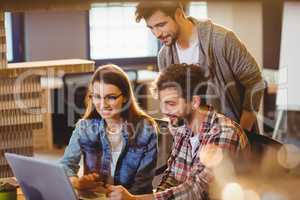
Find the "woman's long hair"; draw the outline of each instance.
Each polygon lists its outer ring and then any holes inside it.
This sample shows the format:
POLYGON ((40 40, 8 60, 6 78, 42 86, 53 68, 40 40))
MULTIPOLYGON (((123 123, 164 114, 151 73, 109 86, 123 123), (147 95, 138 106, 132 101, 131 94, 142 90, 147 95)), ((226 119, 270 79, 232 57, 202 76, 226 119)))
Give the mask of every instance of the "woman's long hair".
POLYGON ((90 81, 88 90, 87 94, 85 98, 86 110, 83 116, 83 119, 91 119, 95 118, 100 119, 102 118, 96 110, 91 97, 92 89, 94 82, 103 82, 107 84, 111 84, 119 88, 122 94, 127 100, 123 105, 120 113, 122 118, 127 121, 130 141, 133 141, 136 137, 137 133, 143 126, 145 122, 155 128, 156 128, 156 124, 152 117, 146 114, 139 106, 135 97, 129 80, 125 72, 121 68, 117 66, 112 64, 107 64, 109 65, 104 65, 99 67, 94 73, 90 81))

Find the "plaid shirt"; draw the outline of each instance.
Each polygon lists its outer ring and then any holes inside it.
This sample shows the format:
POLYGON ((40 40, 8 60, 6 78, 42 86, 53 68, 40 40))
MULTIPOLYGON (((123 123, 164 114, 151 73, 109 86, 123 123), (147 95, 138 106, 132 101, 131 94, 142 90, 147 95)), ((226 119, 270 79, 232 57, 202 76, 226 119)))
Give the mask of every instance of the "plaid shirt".
POLYGON ((186 125, 170 131, 174 137, 172 152, 168 162, 168 167, 164 173, 162 180, 155 194, 154 192, 155 199, 160 200, 174 199, 178 200, 197 199, 201 200, 208 199, 208 185, 212 182, 213 178, 212 172, 210 168, 205 166, 203 159, 205 157, 203 151, 209 147, 214 146, 229 154, 237 154, 242 149, 248 148, 248 142, 247 137, 238 124, 223 115, 217 113, 210 107, 208 107, 208 111, 205 115, 205 120, 202 122, 198 132, 199 140, 194 156, 192 156, 192 148, 190 140, 193 134, 191 130, 186 125))

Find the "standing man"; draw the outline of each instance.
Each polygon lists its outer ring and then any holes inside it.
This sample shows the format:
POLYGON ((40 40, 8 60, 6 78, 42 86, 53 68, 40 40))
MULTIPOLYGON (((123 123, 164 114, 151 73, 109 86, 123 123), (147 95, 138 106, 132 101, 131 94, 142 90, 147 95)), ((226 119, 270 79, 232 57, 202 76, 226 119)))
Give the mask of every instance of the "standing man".
POLYGON ((164 45, 161 49, 158 55, 158 66, 160 71, 172 64, 184 63, 191 64, 198 64, 206 69, 211 75, 210 84, 207 91, 208 98, 207 101, 219 112, 239 123, 241 127, 250 131, 258 132, 256 116, 256 112, 258 112, 263 93, 264 83, 258 66, 255 60, 244 45, 232 31, 213 23, 209 20, 203 21, 199 21, 191 17, 186 17, 181 4, 175 1, 143 1, 138 4, 136 10, 136 21, 138 22, 142 19, 144 19, 148 27, 152 32, 164 45))
POLYGON ((142 195, 132 195, 123 186, 110 186, 109 200, 150 200, 154 199, 161 200, 206 200, 209 196, 209 187, 214 180, 224 180, 222 176, 228 172, 212 174, 214 167, 224 167, 222 160, 228 155, 234 158, 241 152, 247 153, 248 147, 248 142, 247 137, 243 131, 237 123, 221 114, 217 113, 214 109, 205 103, 205 99, 201 99, 206 92, 207 82, 207 78, 201 69, 197 65, 175 64, 165 69, 159 76, 156 82, 155 91, 160 101, 162 113, 168 117, 172 127, 170 130, 173 137, 173 146, 166 170, 156 192, 152 194, 142 195))

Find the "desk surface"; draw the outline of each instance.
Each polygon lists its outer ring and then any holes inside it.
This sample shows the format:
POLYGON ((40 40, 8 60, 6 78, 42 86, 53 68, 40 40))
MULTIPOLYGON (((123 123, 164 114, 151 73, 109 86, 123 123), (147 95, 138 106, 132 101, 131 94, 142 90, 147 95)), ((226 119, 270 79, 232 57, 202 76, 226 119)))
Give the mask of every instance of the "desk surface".
MULTIPOLYGON (((300 199, 298 198, 300 194, 300 193, 298 189, 300 183, 300 179, 299 175, 295 175, 295 176, 268 178, 264 177, 256 177, 252 178, 248 177, 241 177, 237 178, 237 183, 241 184, 243 187, 250 191, 256 191, 259 196, 263 196, 265 200, 270 200, 277 195, 279 197, 283 197, 282 199, 296 200, 300 199), (281 181, 279 181, 280 178, 281 181)), ((17 200, 25 200, 24 196, 21 191, 18 187, 17 196, 17 200)))
MULTIPOLYGON (((20 188, 18 188, 17 191, 17 200, 26 200, 23 193, 22 192, 20 188)), ((105 200, 108 198, 101 196, 103 197, 98 197, 94 200, 105 200)))
POLYGON ((24 196, 21 190, 19 189, 21 188, 18 188, 17 193, 17 200, 25 200, 24 196))

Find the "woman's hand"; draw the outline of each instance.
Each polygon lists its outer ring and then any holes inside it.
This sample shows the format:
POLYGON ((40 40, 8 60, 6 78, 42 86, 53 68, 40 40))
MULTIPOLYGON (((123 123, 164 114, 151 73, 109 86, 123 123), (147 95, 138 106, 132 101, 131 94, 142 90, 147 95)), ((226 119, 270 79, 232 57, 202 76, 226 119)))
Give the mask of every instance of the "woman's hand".
POLYGON ((73 177, 69 177, 69 179, 71 183, 74 188, 77 188, 79 184, 79 178, 74 176, 73 177))
POLYGON ((79 178, 77 177, 70 177, 70 180, 74 188, 76 188, 78 190, 88 190, 96 188, 99 186, 103 186, 103 182, 100 182, 99 179, 100 179, 99 174, 95 173, 91 173, 83 176, 79 178))

